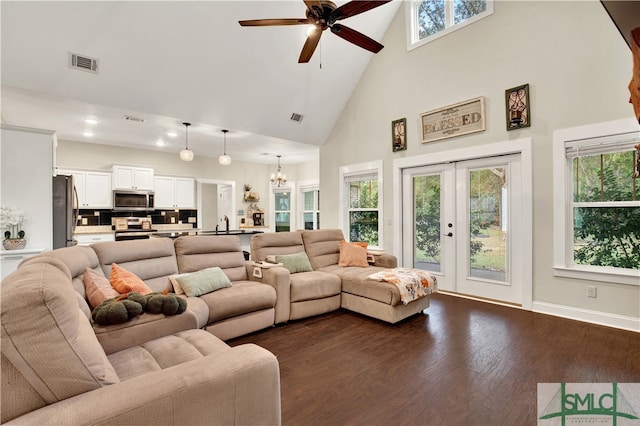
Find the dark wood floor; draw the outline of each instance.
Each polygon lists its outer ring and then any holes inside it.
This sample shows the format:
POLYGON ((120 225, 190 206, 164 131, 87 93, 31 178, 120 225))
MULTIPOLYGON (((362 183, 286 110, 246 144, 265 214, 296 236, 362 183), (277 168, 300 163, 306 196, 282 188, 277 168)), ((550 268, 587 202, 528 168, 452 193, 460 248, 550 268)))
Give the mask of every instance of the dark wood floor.
POLYGON ((396 325, 392 325, 342 310, 324 315, 293 322, 230 341, 231 346, 251 342, 271 350, 279 359, 281 375, 282 421, 286 425, 535 425, 537 409, 536 400, 537 383, 640 382, 640 334, 456 297, 436 294, 426 314, 414 316, 396 325))

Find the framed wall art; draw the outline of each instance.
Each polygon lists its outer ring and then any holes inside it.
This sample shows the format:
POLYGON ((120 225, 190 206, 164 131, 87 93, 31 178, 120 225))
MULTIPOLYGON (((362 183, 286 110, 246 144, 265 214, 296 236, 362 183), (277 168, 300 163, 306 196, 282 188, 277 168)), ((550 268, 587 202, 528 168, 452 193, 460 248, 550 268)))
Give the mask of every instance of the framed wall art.
POLYGON ((392 148, 393 152, 405 150, 407 149, 406 140, 406 118, 403 118, 392 121, 391 129, 392 131, 392 148))
POLYGON ((506 124, 507 130, 512 130, 521 128, 530 127, 531 121, 529 95, 529 84, 524 85, 505 90, 506 114, 506 124))
POLYGON ((422 144, 439 140, 483 131, 486 129, 485 116, 484 97, 480 97, 421 114, 419 118, 419 124, 422 144))

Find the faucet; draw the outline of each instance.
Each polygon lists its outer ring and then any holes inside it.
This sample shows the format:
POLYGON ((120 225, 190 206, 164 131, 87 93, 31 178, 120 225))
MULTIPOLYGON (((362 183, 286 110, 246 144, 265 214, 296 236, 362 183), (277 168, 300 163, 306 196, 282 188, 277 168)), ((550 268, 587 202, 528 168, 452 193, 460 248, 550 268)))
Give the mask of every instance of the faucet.
POLYGON ((224 220, 226 224, 226 232, 228 235, 229 231, 229 219, 225 214, 224 219, 224 220))

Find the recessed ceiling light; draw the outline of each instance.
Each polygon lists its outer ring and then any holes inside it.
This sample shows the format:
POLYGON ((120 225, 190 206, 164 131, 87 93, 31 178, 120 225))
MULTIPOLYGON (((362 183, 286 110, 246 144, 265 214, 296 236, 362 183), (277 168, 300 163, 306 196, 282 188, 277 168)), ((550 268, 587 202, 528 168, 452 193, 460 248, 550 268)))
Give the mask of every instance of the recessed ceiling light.
POLYGON ((158 139, 155 144, 157 145, 155 146, 164 146, 165 144, 165 143, 162 139, 158 139))
POLYGON ((85 121, 85 123, 92 125, 94 125, 98 123, 98 120, 94 118, 86 118, 85 121))
POLYGON ((167 136, 174 138, 178 136, 177 132, 172 130, 167 132, 167 136))
POLYGON ((94 135, 95 134, 89 131, 85 131, 84 133, 83 131, 83 136, 88 137, 93 137, 94 135))

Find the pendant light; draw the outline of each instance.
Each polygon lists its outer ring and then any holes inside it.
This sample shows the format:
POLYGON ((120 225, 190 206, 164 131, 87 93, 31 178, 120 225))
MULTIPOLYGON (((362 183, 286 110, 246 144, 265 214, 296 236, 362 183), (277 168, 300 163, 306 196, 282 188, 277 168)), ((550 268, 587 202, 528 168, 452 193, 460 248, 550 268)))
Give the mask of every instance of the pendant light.
POLYGON ((222 131, 224 135, 224 148, 223 155, 218 156, 218 161, 220 165, 225 166, 230 165, 232 161, 231 157, 226 154, 226 134, 230 131, 225 129, 224 129, 220 131, 222 131))
POLYGON ((192 123, 185 122, 181 124, 185 125, 185 139, 186 137, 185 149, 181 150, 179 154, 181 160, 186 161, 192 161, 194 157, 194 152, 189 149, 188 144, 188 128, 191 124, 192 123))
POLYGON ((280 161, 281 155, 277 155, 277 162, 278 166, 277 170, 277 174, 271 174, 270 178, 270 182, 278 187, 279 187, 287 182, 287 179, 285 174, 281 173, 281 168, 280 161))

